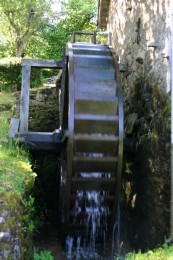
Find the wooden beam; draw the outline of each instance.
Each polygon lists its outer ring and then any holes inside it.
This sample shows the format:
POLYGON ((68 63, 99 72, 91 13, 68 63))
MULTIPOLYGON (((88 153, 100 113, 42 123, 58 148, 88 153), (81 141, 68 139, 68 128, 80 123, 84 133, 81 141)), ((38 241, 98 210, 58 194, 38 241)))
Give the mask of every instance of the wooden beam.
POLYGON ((40 67, 41 68, 57 68, 61 69, 62 67, 62 60, 47 60, 31 59, 22 59, 22 66, 40 67))
POLYGON ((20 133, 24 133, 28 131, 28 127, 29 109, 29 104, 30 88, 30 84, 31 66, 26 65, 28 66, 22 66, 22 85, 21 89, 20 106, 20 120, 19 131, 20 133))
POLYGON ((72 36, 71 41, 73 43, 75 43, 76 39, 76 35, 91 35, 92 36, 91 41, 92 39, 92 43, 96 44, 96 32, 88 32, 78 31, 74 31, 72 36))
POLYGON ((11 118, 9 130, 9 137, 14 138, 17 133, 18 133, 19 125, 19 118, 11 118))
POLYGON ((30 59, 22 59, 22 64, 21 62, 22 68, 22 84, 21 89, 20 108, 20 120, 19 131, 20 133, 24 133, 28 131, 28 126, 29 113, 29 109, 30 89, 30 83, 31 67, 50 68, 62 68, 62 59, 61 61, 55 60, 48 60, 30 59))
POLYGON ((22 136, 20 135, 18 140, 22 142, 24 142, 25 147, 30 150, 50 150, 60 153, 62 146, 62 141, 61 141, 63 136, 62 132, 58 130, 54 131, 56 132, 29 132, 23 135, 23 138, 21 138, 22 136))

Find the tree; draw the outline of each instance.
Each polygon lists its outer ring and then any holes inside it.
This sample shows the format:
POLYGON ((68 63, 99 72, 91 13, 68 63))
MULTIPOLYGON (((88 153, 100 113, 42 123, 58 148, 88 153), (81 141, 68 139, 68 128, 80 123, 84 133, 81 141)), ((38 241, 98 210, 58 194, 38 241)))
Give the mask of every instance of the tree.
POLYGON ((63 50, 67 41, 69 41, 73 31, 79 30, 92 31, 96 31, 96 20, 93 19, 96 15, 97 5, 97 0, 61 0, 62 11, 59 13, 54 13, 51 9, 52 2, 58 2, 58 0, 7 0, 0 4, 0 56, 6 57, 7 55, 14 56, 20 56, 25 52, 27 56, 36 58, 51 59, 61 59, 63 50), (4 37, 5 41, 1 41, 4 37))
MULTIPOLYGON (((42 51, 44 48, 44 52, 40 53, 41 57, 53 59, 61 59, 62 57, 63 49, 67 41, 69 41, 72 35, 73 31, 96 31, 96 20, 97 0, 67 0, 65 1, 61 1, 62 9, 58 23, 52 23, 48 24, 43 28, 42 32, 42 38, 41 36, 37 38, 38 44, 42 45, 42 51), (40 38, 46 39, 43 44, 40 38)), ((29 43, 28 47, 33 50, 33 45, 29 43)), ((29 48, 28 51, 29 53, 29 48)))
POLYGON ((28 43, 32 36, 38 32, 42 25, 48 23, 50 18, 51 10, 51 6, 52 0, 6 0, 0 2, 0 11, 1 19, 0 19, 2 39, 5 34, 7 42, 13 40, 15 47, 17 57, 21 57, 24 53, 24 51, 28 43))

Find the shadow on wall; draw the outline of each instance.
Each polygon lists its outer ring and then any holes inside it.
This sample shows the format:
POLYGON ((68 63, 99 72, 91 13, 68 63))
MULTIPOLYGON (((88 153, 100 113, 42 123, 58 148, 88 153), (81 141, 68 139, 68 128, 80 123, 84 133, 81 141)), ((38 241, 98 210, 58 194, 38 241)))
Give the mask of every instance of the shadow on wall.
POLYGON ((164 243, 164 239, 169 235, 170 180, 170 107, 170 103, 169 96, 166 94, 156 86, 152 86, 147 83, 147 78, 140 78, 135 83, 130 92, 130 98, 126 100, 125 106, 126 108, 126 115, 130 115, 135 112, 138 116, 135 122, 133 130, 131 133, 135 141, 135 152, 132 154, 125 154, 124 158, 124 162, 122 197, 122 240, 125 240, 129 244, 132 249, 140 249, 145 250, 148 248, 152 248, 160 244, 164 243))
POLYGON ((169 158, 170 144, 170 103, 169 96, 165 94, 167 86, 167 73, 169 68, 168 51, 168 41, 170 32, 169 17, 167 14, 169 11, 168 7, 169 1, 161 0, 159 3, 153 0, 145 1, 118 1, 112 0, 110 6, 110 13, 108 26, 108 30, 112 32, 113 38, 113 46, 116 52, 120 57, 120 61, 124 64, 125 70, 122 76, 122 83, 124 90, 124 100, 125 120, 126 122, 130 114, 134 113, 139 114, 131 134, 135 138, 136 144, 136 148, 135 153, 129 155, 125 154, 123 179, 122 198, 121 206, 122 210, 122 239, 125 243, 124 250, 139 249, 145 250, 148 248, 152 248, 164 242, 165 237, 169 235, 169 206, 170 180, 169 167, 170 162, 169 158))

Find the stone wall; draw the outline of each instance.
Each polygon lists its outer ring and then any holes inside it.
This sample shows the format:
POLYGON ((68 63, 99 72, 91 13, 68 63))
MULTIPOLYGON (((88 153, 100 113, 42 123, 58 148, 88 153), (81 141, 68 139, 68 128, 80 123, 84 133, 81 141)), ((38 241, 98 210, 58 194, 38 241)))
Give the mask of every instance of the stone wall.
POLYGON ((59 128, 59 89, 56 87, 45 87, 36 90, 32 90, 30 94, 30 100, 29 121, 29 131, 35 131, 39 132, 40 131, 51 132, 59 128))
POLYGON ((171 0, 162 0, 158 1, 152 0, 110 0, 107 30, 112 33, 112 44, 115 51, 119 58, 119 62, 123 64, 122 74, 122 84, 124 96, 125 127, 129 119, 129 116, 135 113, 137 117, 131 132, 125 134, 133 136, 135 145, 135 151, 132 155, 124 154, 124 169, 122 179, 121 210, 122 232, 122 240, 124 244, 122 248, 126 251, 152 248, 165 242, 165 238, 169 236, 170 202, 170 99, 169 95, 170 87, 170 12, 171 0))
MULTIPOLYGON (((49 85, 44 87, 36 89, 31 89, 30 93, 30 97, 29 118, 29 131, 38 132, 51 132, 59 128, 60 123, 59 122, 59 90, 58 86, 51 86, 49 85)), ((13 117, 19 117, 19 105, 20 93, 16 93, 17 101, 15 109, 14 107, 14 112, 13 117)))
POLYGON ((170 0, 162 0, 158 1, 152 0, 111 0, 109 8, 108 31, 112 32, 112 44, 120 60, 120 63, 124 64, 126 71, 127 86, 132 86, 135 78, 138 73, 139 68, 144 69, 145 67, 149 67, 148 72, 155 75, 155 79, 158 85, 168 91, 170 88, 169 58, 170 52, 170 12, 171 14, 170 5, 170 0))

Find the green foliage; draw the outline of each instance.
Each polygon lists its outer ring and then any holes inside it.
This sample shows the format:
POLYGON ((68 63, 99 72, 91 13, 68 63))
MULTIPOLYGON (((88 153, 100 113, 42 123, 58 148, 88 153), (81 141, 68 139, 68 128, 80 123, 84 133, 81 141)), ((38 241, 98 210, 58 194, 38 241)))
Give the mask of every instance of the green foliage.
POLYGON ((12 41, 9 42, 1 40, 0 43, 0 58, 3 58, 1 59, 8 57, 15 56, 14 45, 12 41))
POLYGON ((19 89, 21 84, 21 59, 19 58, 8 58, 0 60, 0 91, 8 89, 15 90, 19 89))
POLYGON ((58 72, 58 71, 59 70, 55 69, 50 68, 52 69, 45 68, 43 69, 42 70, 42 74, 44 79, 47 78, 49 78, 53 76, 57 76, 58 72))
POLYGON ((148 252, 144 253, 143 253, 140 251, 137 253, 132 252, 132 253, 127 254, 125 258, 127 260, 147 260, 145 259, 152 260, 172 260, 173 258, 173 246, 171 245, 164 244, 163 246, 158 248, 154 250, 149 250, 148 252))
MULTIPOLYGON (((0 91, 5 90, 9 90, 13 91, 20 90, 21 86, 22 70, 21 63, 21 59, 19 58, 8 58, 0 60, 0 91)), ((31 76, 30 83, 31 88, 35 87, 42 86, 43 82, 42 71, 42 69, 38 68, 32 68, 31 72, 31 76)))
MULTIPOLYGON (((29 248, 31 248, 31 236, 33 231, 37 226, 37 218, 35 218, 35 202, 31 194, 34 185, 36 174, 32 170, 28 153, 16 142, 14 142, 8 137, 9 119, 10 115, 9 111, 0 112, 0 126, 1 124, 0 133, 0 200, 5 202, 1 209, 11 213, 4 223, 1 224, 1 231, 10 230, 10 233, 15 237, 19 237, 19 243, 21 255, 21 259, 25 259, 24 256, 26 252, 26 247, 28 250, 27 255, 29 258, 29 248)), ((11 93, 7 93, 7 97, 11 102, 10 94, 11 93)), ((4 92, 2 95, 3 102, 7 102, 7 100, 3 98, 4 92)))
POLYGON ((108 33, 103 31, 102 33, 102 31, 98 31, 97 34, 97 44, 102 44, 103 45, 108 44, 108 33))
POLYGON ((42 69, 38 68, 33 68, 32 67, 31 72, 30 87, 33 88, 38 87, 43 85, 43 80, 42 69))
POLYGON ((15 0, 13 1, 7 0, 0 3, 0 10, 1 20, 0 18, 1 36, 2 40, 0 44, 0 57, 15 56, 21 57, 23 53, 28 57, 47 59, 61 59, 62 57, 63 49, 67 41, 69 41, 72 35, 73 31, 96 31, 96 21, 94 17, 96 16, 97 4, 97 0, 91 0, 83 1, 85 0, 74 1, 76 0, 61 1, 62 7, 62 12, 54 14, 51 10, 51 4, 53 0, 37 0, 28 1, 30 0, 19 1, 15 0))
POLYGON ((56 23, 50 23, 42 27, 40 34, 35 37, 28 45, 26 51, 29 56, 33 55, 37 57, 49 59, 62 59, 63 51, 67 42, 69 41, 74 31, 96 31, 96 23, 93 19, 96 13, 97 1, 93 0, 87 1, 82 0, 78 1, 72 0, 62 1, 62 12, 59 21, 56 23))
POLYGON ((21 148, 20 148, 18 144, 13 142, 12 141, 8 136, 8 124, 9 126, 7 114, 1 112, 0 115, 0 123, 1 125, 0 134, 0 179, 1 187, 7 188, 5 187, 8 186, 8 191, 12 192, 13 191, 14 191, 19 194, 22 194, 31 189, 33 186, 36 174, 32 171, 27 152, 21 148))
POLYGON ((37 253, 37 252, 34 253, 33 260, 54 260, 54 258, 51 253, 50 251, 41 251, 37 253))
POLYGON ((50 20, 51 14, 51 0, 48 1, 44 0, 31 0, 15 1, 8 0, 0 2, 0 12, 1 18, 0 20, 1 32, 3 39, 4 44, 13 42, 12 50, 15 50, 17 57, 21 57, 26 46, 31 37, 39 31, 42 24, 46 23, 50 20))
POLYGON ((22 232, 28 232, 32 233, 42 224, 42 220, 40 218, 37 214, 35 202, 35 198, 30 195, 31 196, 29 196, 23 200, 23 209, 22 216, 21 220, 23 225, 22 230, 22 232))

